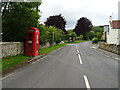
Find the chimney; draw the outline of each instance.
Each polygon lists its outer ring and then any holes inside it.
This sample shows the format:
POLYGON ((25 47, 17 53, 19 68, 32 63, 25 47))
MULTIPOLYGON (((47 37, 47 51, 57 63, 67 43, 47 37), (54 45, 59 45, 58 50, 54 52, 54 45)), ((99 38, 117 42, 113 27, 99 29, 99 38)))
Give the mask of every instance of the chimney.
POLYGON ((109 19, 110 22, 112 22, 112 16, 110 16, 109 19))

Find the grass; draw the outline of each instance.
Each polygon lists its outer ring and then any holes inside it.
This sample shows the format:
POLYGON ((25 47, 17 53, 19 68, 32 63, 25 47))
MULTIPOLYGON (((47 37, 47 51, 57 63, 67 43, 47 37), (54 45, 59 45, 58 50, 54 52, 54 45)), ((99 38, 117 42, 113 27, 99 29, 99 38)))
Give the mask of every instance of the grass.
POLYGON ((84 42, 86 41, 84 40, 80 41, 76 41, 72 42, 64 42, 67 44, 72 44, 70 43, 74 44, 84 42))
POLYGON ((2 71, 2 59, 0 59, 0 75, 2 71))
POLYGON ((22 63, 29 59, 33 58, 31 57, 20 55, 16 55, 18 56, 10 56, 2 59, 2 70, 3 72, 7 70, 7 69, 11 69, 10 68, 22 63))
MULTIPOLYGON (((30 57, 22 55, 18 55, 16 56, 11 56, 4 58, 0 60, 0 73, 1 71, 5 72, 5 71, 10 69, 11 68, 16 66, 17 65, 24 63, 26 60, 31 59, 34 57, 30 57)), ((46 48, 41 49, 39 54, 42 55, 40 54, 45 54, 57 49, 66 45, 67 44, 59 44, 61 45, 57 45, 46 48)))
POLYGON ((60 44, 58 45, 52 46, 47 48, 43 48, 41 49, 39 54, 42 55, 40 54, 45 54, 57 49, 61 47, 66 46, 66 44, 60 44))

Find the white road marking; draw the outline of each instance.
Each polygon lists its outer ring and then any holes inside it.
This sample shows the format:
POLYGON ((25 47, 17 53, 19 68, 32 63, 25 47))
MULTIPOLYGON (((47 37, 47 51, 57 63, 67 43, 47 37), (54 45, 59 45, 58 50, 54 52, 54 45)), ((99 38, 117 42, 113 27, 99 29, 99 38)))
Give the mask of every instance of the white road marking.
POLYGON ((83 64, 80 54, 78 54, 79 60, 81 65, 82 64, 83 64))
POLYGON ((35 64, 37 62, 34 62, 30 64, 35 64))
POLYGON ((39 59, 36 61, 39 62, 41 60, 39 59))
MULTIPOLYGON (((36 64, 34 63, 38 62, 43 59, 47 57, 48 56, 45 56, 41 58, 36 61, 35 61, 32 63, 30 64, 36 64)), ((32 61, 32 60, 31 59, 31 61, 32 61)))
POLYGON ((77 53, 79 53, 79 50, 77 48, 77 53))
POLYGON ((13 75, 14 74, 16 73, 12 73, 0 79, 1 80, 3 80, 13 75))
POLYGON ((31 60, 27 61, 29 62, 33 61, 31 60))
POLYGON ((84 75, 84 79, 87 90, 91 90, 90 85, 88 79, 86 75, 84 75))
POLYGON ((96 50, 95 51, 101 54, 102 53, 96 50))
POLYGON ((115 58, 116 60, 120 60, 119 58, 115 58))
POLYGON ((94 51, 99 52, 97 53, 101 54, 107 57, 111 57, 107 55, 100 52, 96 50, 94 51))
POLYGON ((100 54, 104 54, 100 52, 98 52, 100 51, 94 50, 100 54))
MULTIPOLYGON (((112 57, 110 56, 109 56, 100 52, 96 50, 95 51, 107 57, 112 57)), ((115 58, 113 59, 120 60, 119 58, 115 58)))
POLYGON ((47 57, 47 56, 42 57, 44 58, 40 58, 43 59, 47 57))
POLYGON ((95 49, 98 47, 93 46, 89 48, 95 49))
POLYGON ((103 54, 104 56, 109 57, 111 57, 105 54, 103 54))

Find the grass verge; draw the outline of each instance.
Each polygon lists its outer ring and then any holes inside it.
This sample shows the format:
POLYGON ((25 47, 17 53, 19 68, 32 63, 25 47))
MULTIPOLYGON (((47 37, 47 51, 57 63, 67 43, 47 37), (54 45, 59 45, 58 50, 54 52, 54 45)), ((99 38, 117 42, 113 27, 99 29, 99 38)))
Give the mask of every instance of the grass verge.
MULTIPOLYGON (((1 64, 0 65, 0 72, 2 70, 3 73, 7 71, 10 71, 10 69, 15 68, 16 68, 17 65, 20 65, 26 63, 24 62, 28 62, 26 61, 33 58, 34 57, 30 57, 22 55, 18 55, 16 56, 11 56, 4 58, 1 60, 0 59, 0 63, 3 63, 1 64)), ((57 45, 46 48, 41 49, 39 54, 42 55, 42 54, 46 54, 61 47, 65 46, 67 44, 59 44, 61 45, 57 45)))
POLYGON ((52 46, 47 48, 43 48, 41 49, 39 54, 42 55, 40 54, 45 54, 57 49, 61 47, 66 46, 66 44, 60 44, 58 45, 52 46))
POLYGON ((3 72, 15 66, 24 62, 29 59, 33 58, 31 57, 20 55, 16 55, 18 56, 10 56, 2 59, 2 70, 3 72))

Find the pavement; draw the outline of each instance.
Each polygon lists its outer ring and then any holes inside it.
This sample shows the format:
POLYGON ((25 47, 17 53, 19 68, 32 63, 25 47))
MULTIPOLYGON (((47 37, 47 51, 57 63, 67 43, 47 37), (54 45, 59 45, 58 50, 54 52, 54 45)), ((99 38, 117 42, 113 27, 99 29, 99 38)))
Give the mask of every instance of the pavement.
POLYGON ((77 44, 69 44, 66 46, 61 48, 56 51, 33 62, 21 68, 10 74, 2 79, 2 82, 3 88, 80 88, 86 90, 94 90, 94 88, 105 88, 105 90, 109 90, 107 88, 111 89, 112 90, 118 90, 118 71, 119 67, 118 66, 119 60, 118 55, 113 54, 97 48, 97 46, 92 44, 92 42, 88 41, 89 42, 84 42, 77 44))

